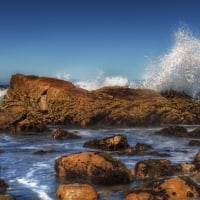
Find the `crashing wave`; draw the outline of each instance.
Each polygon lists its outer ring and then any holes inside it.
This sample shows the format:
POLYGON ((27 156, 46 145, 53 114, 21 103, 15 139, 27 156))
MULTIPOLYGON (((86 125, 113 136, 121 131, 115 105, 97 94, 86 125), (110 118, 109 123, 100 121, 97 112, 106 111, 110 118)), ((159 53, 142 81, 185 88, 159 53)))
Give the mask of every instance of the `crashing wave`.
POLYGON ((144 87, 153 89, 158 91, 173 90, 180 92, 184 92, 190 96, 195 97, 199 95, 200 89, 200 39, 193 36, 193 34, 188 30, 184 28, 179 28, 175 35, 175 42, 171 50, 157 61, 150 64, 147 68, 144 78, 145 82, 144 87))

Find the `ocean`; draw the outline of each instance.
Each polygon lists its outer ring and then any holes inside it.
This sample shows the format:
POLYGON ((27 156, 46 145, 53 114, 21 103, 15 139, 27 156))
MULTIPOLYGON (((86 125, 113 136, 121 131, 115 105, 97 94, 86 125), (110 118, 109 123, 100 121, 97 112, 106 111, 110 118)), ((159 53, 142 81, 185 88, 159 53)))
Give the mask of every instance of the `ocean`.
MULTIPOLYGON (((152 145, 157 152, 170 154, 166 157, 153 156, 145 155, 147 156, 114 155, 115 158, 120 160, 129 168, 133 168, 138 161, 153 158, 159 159, 164 158, 168 159, 173 163, 180 163, 191 162, 198 151, 199 148, 188 146, 189 138, 183 138, 169 137, 156 135, 153 133, 162 127, 158 127, 156 128, 142 128, 120 129, 77 130, 82 137, 81 139, 71 140, 64 140, 60 141, 52 139, 51 134, 43 135, 34 134, 28 135, 0 134, 0 147, 6 152, 0 154, 1 172, 1 177, 6 180, 10 187, 8 189, 7 193, 11 194, 17 198, 15 199, 26 200, 56 200, 55 192, 59 185, 60 184, 56 177, 54 166, 55 160, 61 156, 70 154, 72 153, 86 151, 91 149, 83 147, 83 143, 90 139, 95 139, 114 135, 119 133, 127 135, 128 142, 132 147, 137 143, 146 143, 152 145), (33 154, 39 150, 54 150, 54 152, 41 155, 33 154)), ((141 184, 141 182, 134 182, 128 185, 101 186, 96 185, 94 186, 100 196, 100 200, 120 200, 124 199, 124 192, 129 188, 141 184)), ((190 131, 195 128, 195 126, 189 126, 187 127, 190 131)), ((51 127, 53 131, 57 127, 51 127)))

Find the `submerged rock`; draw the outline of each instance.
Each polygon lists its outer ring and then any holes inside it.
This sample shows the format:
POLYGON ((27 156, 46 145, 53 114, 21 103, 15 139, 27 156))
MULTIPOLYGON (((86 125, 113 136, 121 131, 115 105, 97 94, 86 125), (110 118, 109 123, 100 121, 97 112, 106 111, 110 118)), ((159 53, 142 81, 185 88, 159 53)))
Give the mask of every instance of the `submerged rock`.
POLYGON ((100 152, 85 152, 81 153, 77 153, 66 156, 64 156, 60 158, 55 161, 55 169, 58 177, 62 177, 67 179, 67 180, 80 182, 80 181, 84 182, 88 183, 86 182, 97 184, 111 184, 109 185, 123 184, 130 183, 131 179, 131 177, 129 171, 124 164, 114 158, 108 154, 100 152))
POLYGON ((86 147, 92 148, 94 149, 98 149, 114 151, 121 150, 125 149, 129 147, 129 145, 127 141, 127 139, 125 135, 118 134, 113 136, 101 139, 90 140, 90 141, 85 142, 83 146, 86 147))
POLYGON ((190 140, 188 144, 190 146, 200 146, 200 140, 190 140))
POLYGON ((54 153, 59 152, 53 149, 51 150, 39 150, 34 152, 33 154, 38 155, 43 155, 49 153, 54 153))
POLYGON ((156 132, 156 134, 162 135, 165 136, 169 136, 184 137, 189 137, 187 129, 183 127, 179 126, 170 126, 166 128, 164 128, 156 132))
POLYGON ((56 192, 56 196, 61 200, 96 200, 98 199, 98 195, 96 191, 95 191, 93 187, 87 184, 71 184, 67 185, 63 185, 59 186, 59 187, 56 192))
POLYGON ((8 184, 2 179, 0 177, 0 194, 4 194, 5 193, 7 188, 8 188, 8 184))
POLYGON ((81 136, 71 132, 66 131, 61 128, 58 128, 53 132, 52 137, 55 139, 61 139, 59 140, 66 139, 77 139, 81 138, 81 136))
POLYGON ((163 176, 168 176, 173 175, 173 171, 171 169, 171 162, 169 160, 163 159, 148 159, 150 160, 138 161, 140 162, 136 163, 135 170, 135 176, 138 178, 155 178, 163 176))
POLYGON ((188 177, 175 177, 171 178, 166 178, 152 181, 148 183, 138 187, 133 188, 129 190, 127 195, 125 200, 168 200, 166 199, 173 200, 184 200, 188 199, 193 198, 195 199, 200 197, 200 187, 188 177))

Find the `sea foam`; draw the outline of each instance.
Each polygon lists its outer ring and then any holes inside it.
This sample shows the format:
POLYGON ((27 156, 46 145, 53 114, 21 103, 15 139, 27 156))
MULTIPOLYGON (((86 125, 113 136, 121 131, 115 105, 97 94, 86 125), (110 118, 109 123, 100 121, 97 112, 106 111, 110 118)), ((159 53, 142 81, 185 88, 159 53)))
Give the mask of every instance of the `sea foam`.
POLYGON ((179 28, 174 35, 175 39, 174 44, 168 53, 167 53, 159 59, 150 63, 147 67, 146 72, 144 76, 144 87, 153 89, 158 91, 173 90, 181 92, 184 92, 189 95, 193 97, 198 96, 200 89, 200 39, 194 36, 191 31, 185 28, 179 28))
POLYGON ((7 91, 7 89, 3 89, 1 90, 0 88, 0 102, 5 95, 6 95, 7 91))

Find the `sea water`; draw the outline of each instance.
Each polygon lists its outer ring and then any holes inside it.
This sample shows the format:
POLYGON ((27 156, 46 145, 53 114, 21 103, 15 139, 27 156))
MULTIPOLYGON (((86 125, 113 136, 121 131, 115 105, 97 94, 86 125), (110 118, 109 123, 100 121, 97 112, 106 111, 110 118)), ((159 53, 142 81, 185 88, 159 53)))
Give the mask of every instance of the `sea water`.
MULTIPOLYGON (((91 139, 95 139, 110 136, 116 134, 124 134, 127 136, 128 142, 132 147, 137 143, 146 143, 152 145, 155 151, 162 153, 168 153, 168 157, 162 157, 170 160, 173 163, 180 163, 191 162, 199 149, 195 147, 188 146, 189 138, 182 138, 170 137, 155 135, 154 132, 161 128, 142 128, 120 129, 108 129, 86 130, 77 130, 82 137, 83 138, 72 140, 56 140, 52 139, 51 134, 40 135, 36 134, 17 135, 11 134, 0 134, 0 147, 6 152, 0 154, 0 177, 4 179, 9 184, 8 193, 16 197, 16 199, 25 200, 55 200, 57 199, 55 195, 56 190, 60 184, 56 177, 54 166, 55 160, 61 156, 73 153, 86 151, 91 149, 82 147, 85 142, 91 139), (35 154, 33 153, 39 150, 54 150, 54 152, 41 155, 35 154)), ((134 182, 128 185, 106 186, 94 186, 97 191, 100 195, 100 200, 112 199, 119 200, 124 199, 124 192, 129 188, 142 183, 134 182)), ((115 158, 120 160, 129 168, 133 168, 138 161, 151 158, 160 159, 161 157, 146 155, 147 156, 120 155, 114 154, 115 158)), ((187 128, 191 130, 196 127, 193 126, 187 128)))

